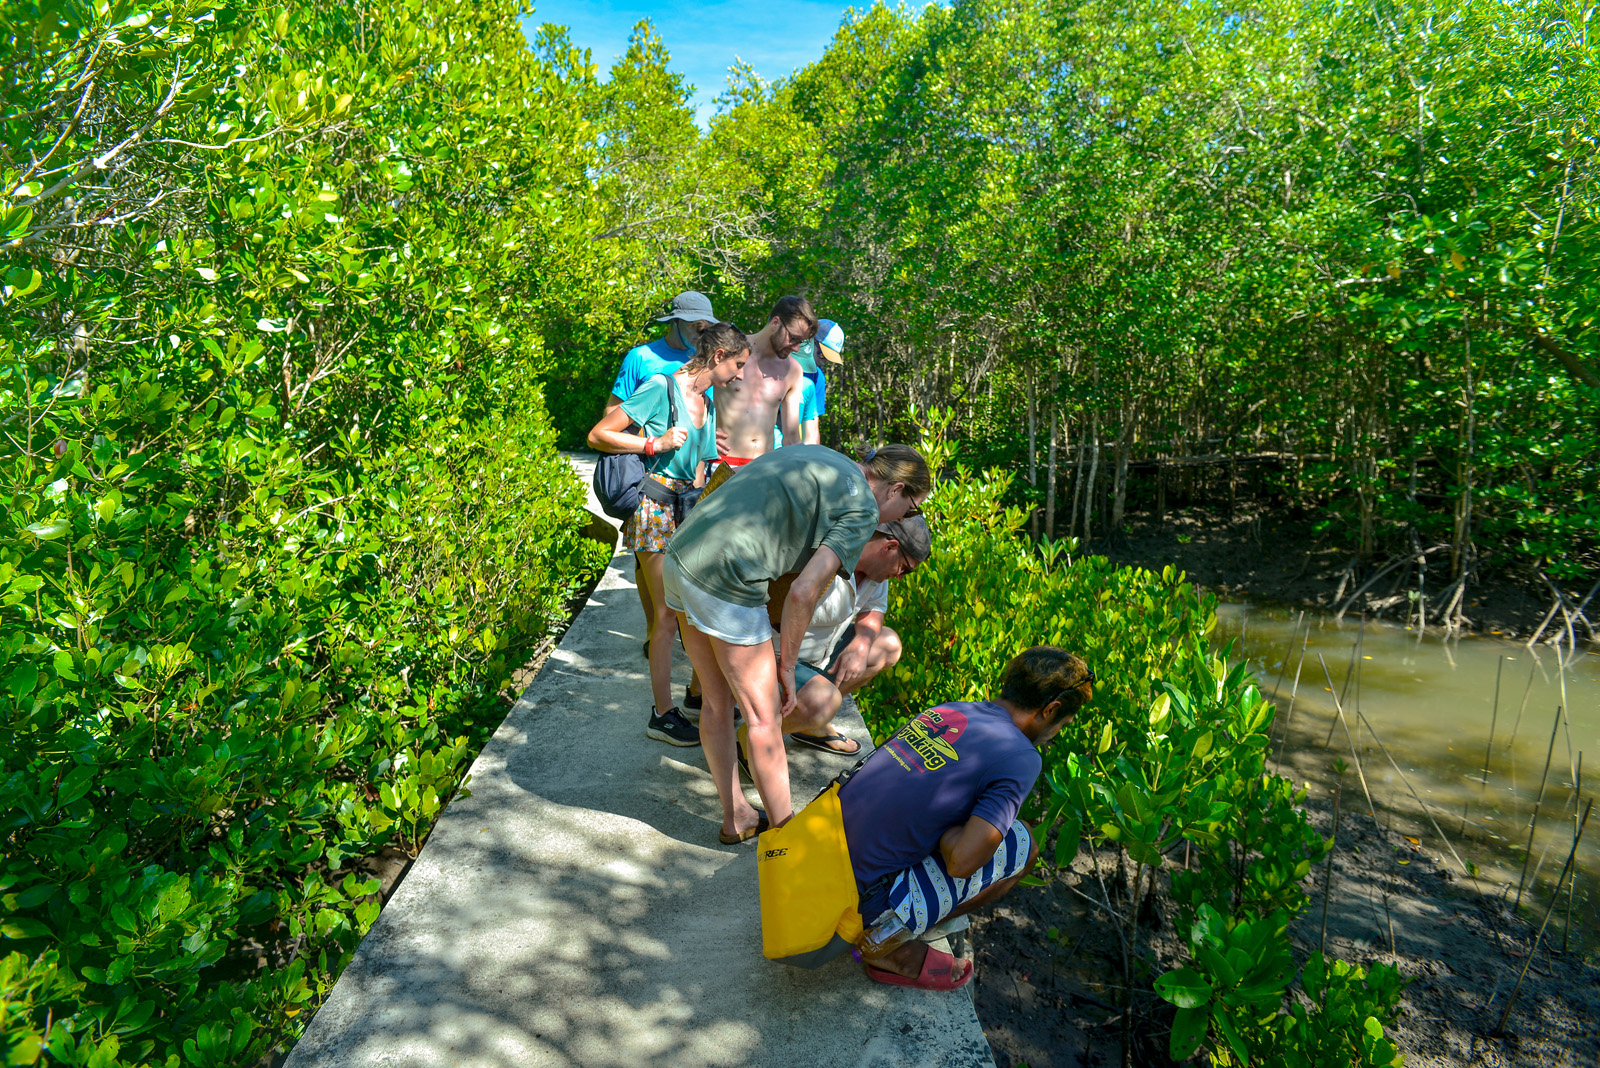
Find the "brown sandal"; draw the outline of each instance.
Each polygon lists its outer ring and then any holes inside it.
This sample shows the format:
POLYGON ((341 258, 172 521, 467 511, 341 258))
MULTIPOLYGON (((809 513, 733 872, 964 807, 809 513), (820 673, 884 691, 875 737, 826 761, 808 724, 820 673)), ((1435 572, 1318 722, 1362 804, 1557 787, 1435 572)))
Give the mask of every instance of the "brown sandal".
POLYGON ((719 842, 724 845, 737 845, 756 837, 761 833, 771 828, 766 814, 758 809, 758 823, 752 828, 738 835, 730 836, 719 831, 719 842))

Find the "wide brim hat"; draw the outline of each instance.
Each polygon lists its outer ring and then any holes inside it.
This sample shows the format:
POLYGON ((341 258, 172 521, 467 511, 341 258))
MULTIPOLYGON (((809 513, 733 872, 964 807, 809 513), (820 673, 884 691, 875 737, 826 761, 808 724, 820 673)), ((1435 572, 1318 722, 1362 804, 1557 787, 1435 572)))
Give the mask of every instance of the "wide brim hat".
POLYGON ((656 318, 656 322, 667 322, 677 320, 692 322, 699 321, 714 323, 718 321, 708 297, 696 291, 686 291, 678 294, 673 300, 670 310, 664 315, 656 318))

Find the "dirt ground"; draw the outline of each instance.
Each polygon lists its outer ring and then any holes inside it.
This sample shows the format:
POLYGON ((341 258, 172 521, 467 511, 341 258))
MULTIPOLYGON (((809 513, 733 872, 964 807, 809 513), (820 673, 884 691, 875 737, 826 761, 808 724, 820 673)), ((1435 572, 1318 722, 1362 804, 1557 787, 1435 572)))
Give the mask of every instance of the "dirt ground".
MULTIPOLYGON (((1381 554, 1368 564, 1358 563, 1350 550, 1317 533, 1311 518, 1240 505, 1231 519, 1224 512, 1192 507, 1168 512, 1163 522, 1148 514, 1132 514, 1120 535, 1095 541, 1086 548, 1120 563, 1158 570, 1170 563, 1185 571, 1196 585, 1221 597, 1327 609, 1336 608, 1389 560, 1381 554)), ((1540 625, 1553 600, 1536 575, 1512 573, 1486 565, 1466 596, 1464 611, 1466 631, 1525 638, 1540 625)), ((1414 583, 1401 567, 1375 581, 1350 608, 1351 613, 1365 611, 1369 618, 1404 619, 1412 604, 1407 595, 1414 583)), ((1441 593, 1449 582, 1447 560, 1433 554, 1424 592, 1441 593)), ((1575 604, 1588 591, 1567 589, 1575 604)), ((1587 638, 1580 623, 1577 638, 1587 638)), ((1600 615, 1591 607, 1588 617, 1600 615)))
MULTIPOLYGON (((1402 815, 1377 813, 1386 826, 1375 826, 1353 781, 1347 787, 1334 859, 1325 953, 1362 965, 1390 962, 1410 979, 1392 1035, 1412 1068, 1482 1065, 1498 1068, 1576 1068, 1600 1064, 1600 959, 1592 932, 1575 931, 1570 951, 1562 954, 1559 914, 1529 965, 1503 1032, 1496 1034, 1499 1018, 1528 957, 1544 901, 1531 901, 1516 913, 1495 886, 1477 884, 1402 815)), ((1130 1015, 1119 938, 1100 902, 1127 909, 1114 851, 1084 852, 1046 887, 1020 887, 988 915, 974 917, 971 940, 978 967, 974 998, 999 1068, 1120 1065, 1126 1040, 1132 1065, 1166 1065, 1171 1010, 1150 991, 1152 972, 1137 980, 1130 1015)), ((1204 590, 1228 598, 1329 609, 1354 592, 1370 573, 1353 568, 1350 551, 1318 536, 1309 518, 1239 510, 1233 518, 1196 508, 1169 512, 1164 522, 1135 514, 1122 534, 1087 547, 1121 564, 1158 569, 1174 563, 1204 590)), ((1550 605, 1520 576, 1488 572, 1466 601, 1467 629, 1524 638, 1538 626, 1550 605)), ((1308 788, 1307 815, 1324 836, 1332 832, 1332 782, 1325 761, 1312 754, 1280 770, 1308 788)), ((1146 910, 1139 938, 1162 970, 1178 965, 1183 950, 1168 909, 1146 910)), ((1306 883, 1313 902, 1291 930, 1298 966, 1319 944, 1324 877, 1320 867, 1306 883)), ((1386 577, 1351 608, 1380 616, 1393 592, 1386 577)), ((1406 609, 1390 607, 1389 618, 1400 618, 1406 609)))
MULTIPOLYGON (((1582 1068, 1600 1063, 1600 961, 1581 940, 1563 955, 1556 923, 1551 925, 1522 981, 1503 1033, 1495 1030, 1534 941, 1538 920, 1517 915, 1496 892, 1480 892, 1449 858, 1405 837, 1405 826, 1376 827, 1367 813, 1344 808, 1335 852, 1325 954, 1362 965, 1389 963, 1411 980, 1401 1001, 1401 1016, 1390 1034, 1412 1068, 1482 1065, 1492 1068, 1582 1068)), ((977 963, 975 1003, 999 1068, 1121 1065, 1125 989, 1120 942, 1099 901, 1127 909, 1113 851, 1084 852, 1046 887, 1019 887, 989 914, 973 917, 971 940, 977 963)), ((1151 993, 1149 974, 1138 983, 1127 1033, 1134 1065, 1170 1065, 1166 1050, 1171 1011, 1151 993)), ((1181 944, 1168 907, 1145 912, 1140 944, 1153 950, 1161 971, 1179 964, 1181 944)), ((1301 964, 1319 946, 1323 883, 1320 867, 1307 882, 1313 903, 1291 929, 1296 964, 1301 964)), ((1325 835, 1333 829, 1329 784, 1314 784, 1306 807, 1314 826, 1325 835)))

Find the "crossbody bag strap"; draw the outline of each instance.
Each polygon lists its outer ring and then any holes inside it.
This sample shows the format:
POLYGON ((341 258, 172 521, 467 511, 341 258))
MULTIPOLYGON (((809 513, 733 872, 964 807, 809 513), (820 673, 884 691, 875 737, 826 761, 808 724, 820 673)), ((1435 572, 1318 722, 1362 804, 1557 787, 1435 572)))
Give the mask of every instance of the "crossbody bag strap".
POLYGON ((667 386, 666 393, 668 409, 668 421, 667 430, 671 429, 677 425, 677 409, 674 397, 675 385, 672 374, 666 373, 659 376, 667 379, 667 386))
MULTIPOLYGON (((676 506, 677 494, 654 479, 647 466, 645 476, 640 485, 643 494, 658 503, 669 506, 676 506)), ((666 397, 668 409, 668 419, 664 433, 677 425, 677 409, 674 398, 674 384, 671 373, 663 373, 656 376, 666 380, 666 397)))
POLYGON ((842 771, 819 792, 818 798, 835 786, 842 788, 863 766, 869 758, 879 750, 875 747, 869 752, 863 756, 852 766, 842 771))

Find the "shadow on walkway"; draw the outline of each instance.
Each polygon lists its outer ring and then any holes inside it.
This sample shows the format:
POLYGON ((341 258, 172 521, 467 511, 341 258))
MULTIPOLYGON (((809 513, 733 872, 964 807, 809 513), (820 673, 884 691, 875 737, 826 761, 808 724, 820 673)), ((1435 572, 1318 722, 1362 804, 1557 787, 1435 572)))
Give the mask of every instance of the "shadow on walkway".
MULTIPOLYGON (((650 697, 632 558, 621 552, 552 657, 474 764, 470 791, 445 811, 421 855, 290 1057, 289 1068, 608 1066, 683 1068, 698 1066, 976 1066, 993 1062, 968 998, 886 987, 870 982, 847 956, 813 973, 782 967, 761 958, 754 845, 719 846, 720 807, 699 749, 672 748, 644 736, 650 697)), ((796 803, 812 797, 847 761, 812 751, 790 752, 796 803)), ((858 719, 843 731, 871 744, 858 719)))

